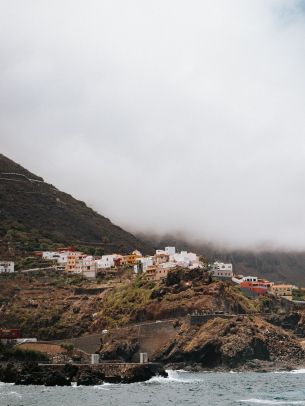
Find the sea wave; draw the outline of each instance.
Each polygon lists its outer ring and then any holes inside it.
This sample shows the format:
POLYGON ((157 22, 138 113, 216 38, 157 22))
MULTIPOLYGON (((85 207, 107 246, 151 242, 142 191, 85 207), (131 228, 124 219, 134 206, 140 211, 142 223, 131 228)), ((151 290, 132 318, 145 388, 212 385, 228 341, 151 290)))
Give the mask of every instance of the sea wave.
POLYGON ((305 373, 305 369, 298 369, 290 371, 290 373, 297 374, 304 374, 305 373))
POLYGON ((286 371, 276 371, 273 373, 280 374, 303 374, 305 373, 305 369, 294 369, 296 370, 286 371))
POLYGON ((202 382, 204 379, 204 377, 199 377, 195 374, 191 372, 183 370, 166 370, 168 377, 155 376, 145 383, 158 383, 163 384, 161 383, 166 383, 166 384, 175 382, 180 383, 187 383, 202 382))

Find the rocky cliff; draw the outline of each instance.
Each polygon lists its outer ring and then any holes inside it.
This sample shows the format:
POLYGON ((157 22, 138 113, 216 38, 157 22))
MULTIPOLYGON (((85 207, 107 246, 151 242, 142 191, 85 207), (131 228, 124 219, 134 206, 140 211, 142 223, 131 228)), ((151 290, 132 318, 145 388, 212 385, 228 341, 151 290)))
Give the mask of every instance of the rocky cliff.
POLYGON ((25 336, 33 336, 43 340, 54 339, 65 341, 74 336, 73 343, 77 348, 78 336, 90 346, 91 335, 95 346, 87 352, 96 352, 101 338, 100 356, 107 361, 133 362, 138 361, 140 352, 148 352, 151 360, 163 362, 169 365, 196 366, 203 368, 261 368, 278 367, 293 368, 303 364, 305 357, 303 347, 305 335, 304 321, 305 313, 303 309, 286 308, 286 303, 274 297, 251 299, 244 296, 237 286, 230 283, 209 281, 202 270, 177 269, 170 274, 164 283, 155 283, 147 280, 144 275, 131 280, 129 274, 103 285, 58 273, 41 272, 35 275, 13 275, 0 278, 0 327, 20 328, 25 336), (209 313, 199 320, 198 324, 191 323, 189 315, 195 312, 209 313))
POLYGON ((292 334, 285 331, 281 328, 275 326, 256 316, 240 316, 230 319, 215 318, 199 326, 195 327, 184 324, 173 339, 156 354, 154 358, 159 359, 166 363, 182 363, 186 365, 197 364, 204 368, 225 368, 229 369, 244 368, 254 368, 261 365, 261 361, 265 361, 265 367, 274 365, 281 368, 295 368, 300 365, 305 365, 305 353, 301 342, 292 334))

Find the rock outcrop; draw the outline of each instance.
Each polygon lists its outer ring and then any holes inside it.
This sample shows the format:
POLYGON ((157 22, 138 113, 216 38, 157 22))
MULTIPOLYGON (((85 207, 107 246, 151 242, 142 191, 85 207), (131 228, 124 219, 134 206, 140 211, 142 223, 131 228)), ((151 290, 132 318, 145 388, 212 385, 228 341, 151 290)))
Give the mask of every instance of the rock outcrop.
POLYGON ((305 364, 305 353, 299 341, 291 334, 278 327, 270 324, 264 320, 258 317, 248 316, 241 316, 229 319, 216 318, 198 327, 190 327, 184 324, 173 340, 156 354, 155 359, 167 363, 174 363, 197 364, 205 368, 226 368, 228 369, 245 367, 248 363, 254 360, 258 360, 272 364, 276 367, 294 367, 305 364))
POLYGON ((69 386, 73 383, 86 386, 103 384, 104 382, 117 383, 128 383, 145 381, 150 379, 154 376, 158 375, 166 377, 167 373, 160 364, 115 364, 109 363, 93 365, 73 365, 69 364, 63 365, 38 365, 37 363, 17 364, 8 363, 0 365, 0 382, 13 383, 21 385, 34 385, 57 386, 69 386))

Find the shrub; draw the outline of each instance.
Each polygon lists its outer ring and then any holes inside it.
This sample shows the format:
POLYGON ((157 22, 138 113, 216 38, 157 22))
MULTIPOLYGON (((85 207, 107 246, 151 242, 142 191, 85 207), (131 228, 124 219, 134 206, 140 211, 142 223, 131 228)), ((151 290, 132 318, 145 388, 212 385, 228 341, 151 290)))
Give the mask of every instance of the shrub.
POLYGON ((49 361, 49 359, 47 355, 41 352, 33 350, 22 349, 17 347, 2 347, 1 350, 4 359, 9 360, 24 361, 28 362, 32 361, 41 362, 45 362, 49 361))
POLYGON ((72 343, 62 343, 61 346, 62 348, 67 350, 68 351, 73 351, 75 347, 74 346, 72 343))

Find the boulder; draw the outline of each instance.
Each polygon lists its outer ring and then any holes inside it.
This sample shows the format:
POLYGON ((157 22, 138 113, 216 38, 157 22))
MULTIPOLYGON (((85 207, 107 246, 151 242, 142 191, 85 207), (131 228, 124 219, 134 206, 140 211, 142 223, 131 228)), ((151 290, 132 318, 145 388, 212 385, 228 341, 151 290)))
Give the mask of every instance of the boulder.
POLYGON ((103 383, 105 376, 102 372, 98 371, 86 370, 82 370, 76 378, 77 385, 90 386, 95 385, 99 385, 103 383))
POLYGON ((71 383, 67 377, 62 373, 58 371, 52 371, 47 374, 45 379, 44 381, 44 385, 47 386, 69 386, 72 384, 71 383))

